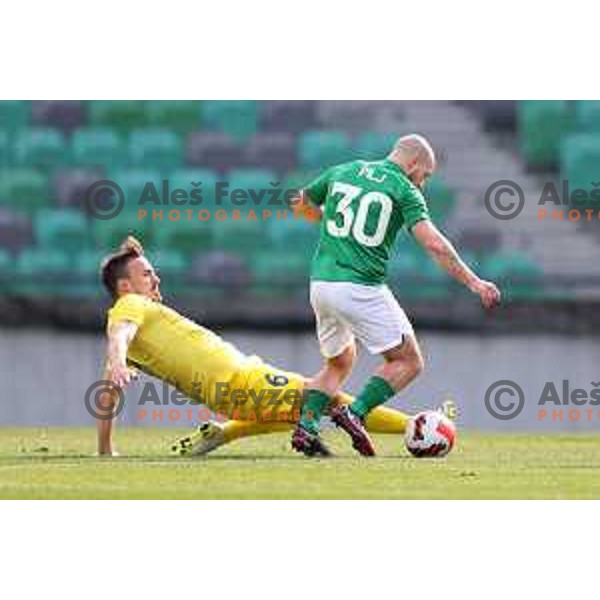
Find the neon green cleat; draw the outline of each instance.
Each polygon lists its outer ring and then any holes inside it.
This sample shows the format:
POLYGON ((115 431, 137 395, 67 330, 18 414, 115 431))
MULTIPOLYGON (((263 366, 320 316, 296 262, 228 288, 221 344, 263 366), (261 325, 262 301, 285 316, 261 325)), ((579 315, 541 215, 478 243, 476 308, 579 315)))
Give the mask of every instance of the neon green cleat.
POLYGON ((171 450, 172 454, 178 456, 198 456, 205 455, 224 444, 225 440, 224 429, 222 425, 213 421, 209 421, 197 427, 196 430, 189 435, 179 439, 172 445, 171 450))

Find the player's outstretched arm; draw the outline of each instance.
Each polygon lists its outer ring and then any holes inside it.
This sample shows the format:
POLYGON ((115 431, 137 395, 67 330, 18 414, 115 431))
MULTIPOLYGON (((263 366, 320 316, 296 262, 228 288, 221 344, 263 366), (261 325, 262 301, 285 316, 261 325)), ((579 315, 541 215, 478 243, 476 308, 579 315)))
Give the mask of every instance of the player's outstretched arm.
POLYGON ((97 424, 98 442, 98 455, 113 456, 112 435, 114 419, 119 400, 119 395, 117 388, 124 388, 130 381, 134 373, 127 365, 127 350, 139 327, 135 323, 128 321, 121 321, 111 326, 108 331, 108 338, 104 379, 113 382, 115 387, 107 386, 106 390, 100 395, 97 424))
POLYGON ((501 295, 499 290, 494 283, 481 279, 464 263, 451 243, 435 226, 430 220, 418 221, 412 229, 413 235, 417 241, 439 265, 443 268, 455 279, 464 285, 470 290, 479 295, 484 308, 493 308, 499 304, 501 295))
MULTIPOLYGON (((97 415, 97 450, 99 456, 113 456, 114 452, 112 442, 112 436, 114 419, 119 401, 119 395, 115 387, 107 386, 100 396, 99 401, 96 407, 97 415)), ((109 380, 109 371, 107 368, 104 373, 104 380, 109 380)))

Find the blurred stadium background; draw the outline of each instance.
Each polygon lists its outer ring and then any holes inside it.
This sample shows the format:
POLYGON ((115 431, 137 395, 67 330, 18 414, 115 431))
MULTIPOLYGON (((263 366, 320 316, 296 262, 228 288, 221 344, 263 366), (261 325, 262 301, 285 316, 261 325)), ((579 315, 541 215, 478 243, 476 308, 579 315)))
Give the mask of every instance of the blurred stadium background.
MULTIPOLYGON (((600 271, 598 221, 537 221, 538 200, 545 182, 570 179, 572 189, 600 179, 600 101, 0 101, 0 339, 2 407, 0 425, 54 425, 91 423, 81 401, 86 388, 100 376, 104 312, 109 303, 98 281, 98 262, 131 231, 143 241, 160 272, 165 301, 275 364, 309 374, 320 362, 307 293, 309 265, 319 232, 311 223, 288 221, 139 221, 136 202, 146 181, 170 180, 171 186, 189 189, 191 181, 203 181, 203 209, 215 205, 207 191, 215 181, 229 181, 231 189, 267 188, 275 181, 282 189, 299 188, 323 167, 357 157, 380 158, 399 135, 416 131, 430 138, 442 164, 426 190, 433 218, 480 275, 500 282, 507 304, 494 315, 485 315, 477 300, 455 284, 403 233, 391 266, 390 284, 415 322, 429 360, 427 373, 404 395, 402 404, 412 409, 432 404, 448 393, 459 400, 464 427, 508 429, 588 429, 597 423, 538 423, 528 411, 512 422, 495 422, 482 406, 485 389, 497 379, 515 379, 535 399, 546 380, 578 379, 586 386, 597 368, 595 338, 599 328, 600 271), (525 210, 514 220, 496 221, 484 207, 485 190, 497 180, 514 180, 525 190, 525 210), (125 210, 111 221, 92 219, 83 200, 89 185, 103 178, 117 182, 126 194, 125 210)), ((364 355, 348 387, 356 389, 374 364, 364 355)), ((122 415, 127 424, 136 424, 132 409, 122 415)))

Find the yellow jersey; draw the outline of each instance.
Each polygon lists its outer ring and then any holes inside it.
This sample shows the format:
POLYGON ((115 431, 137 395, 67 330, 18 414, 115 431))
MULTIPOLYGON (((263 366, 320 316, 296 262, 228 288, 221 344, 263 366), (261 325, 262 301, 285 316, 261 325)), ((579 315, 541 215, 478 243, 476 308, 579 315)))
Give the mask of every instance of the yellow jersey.
POLYGON ((259 357, 245 355, 211 331, 186 318, 174 310, 161 303, 140 295, 131 293, 120 297, 108 312, 107 328, 120 321, 131 321, 139 327, 128 348, 127 360, 130 365, 169 383, 184 393, 191 399, 218 410, 223 402, 215 402, 215 395, 228 386, 233 389, 246 387, 249 380, 256 371, 262 372, 266 366, 259 357))

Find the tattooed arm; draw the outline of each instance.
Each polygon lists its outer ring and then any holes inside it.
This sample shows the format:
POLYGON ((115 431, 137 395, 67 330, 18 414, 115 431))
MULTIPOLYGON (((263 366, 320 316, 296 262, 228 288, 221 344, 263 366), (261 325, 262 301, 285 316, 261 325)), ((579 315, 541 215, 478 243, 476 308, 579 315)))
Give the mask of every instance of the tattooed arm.
POLYGON ((462 260, 449 240, 428 220, 421 220, 412 229, 413 236, 417 241, 438 264, 454 278, 473 292, 479 295, 484 308, 494 308, 500 301, 500 292, 494 283, 480 279, 462 260))

